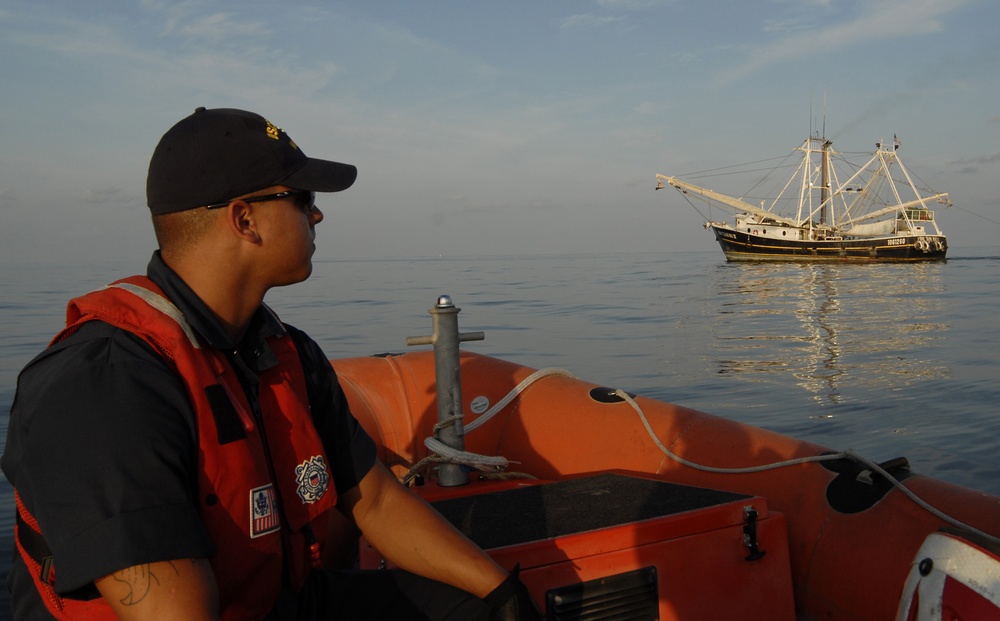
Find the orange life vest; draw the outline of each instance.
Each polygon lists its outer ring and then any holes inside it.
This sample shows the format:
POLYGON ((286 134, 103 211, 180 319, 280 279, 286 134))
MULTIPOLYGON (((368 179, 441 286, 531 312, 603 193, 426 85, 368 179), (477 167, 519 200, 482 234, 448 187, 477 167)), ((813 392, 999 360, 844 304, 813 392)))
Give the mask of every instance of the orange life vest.
MULTIPOLYGON (((320 548, 326 537, 328 513, 337 501, 326 454, 311 419, 303 370, 295 346, 288 334, 267 340, 279 363, 259 374, 259 416, 255 416, 234 369, 221 351, 203 346, 180 312, 150 279, 135 275, 69 302, 66 327, 52 342, 59 342, 88 320, 100 320, 134 333, 158 351, 184 381, 196 413, 199 439, 198 492, 199 512, 217 548, 211 562, 219 590, 221 619, 260 619, 273 607, 281 584, 283 563, 287 564, 292 587, 299 589, 310 569, 319 566, 320 548)), ((60 619, 114 619, 110 607, 101 599, 84 601, 62 598, 54 592, 56 559, 40 559, 24 547, 21 534, 17 535, 18 547, 50 612, 60 619)), ((36 521, 18 499, 18 529, 28 528, 40 535, 36 521)))

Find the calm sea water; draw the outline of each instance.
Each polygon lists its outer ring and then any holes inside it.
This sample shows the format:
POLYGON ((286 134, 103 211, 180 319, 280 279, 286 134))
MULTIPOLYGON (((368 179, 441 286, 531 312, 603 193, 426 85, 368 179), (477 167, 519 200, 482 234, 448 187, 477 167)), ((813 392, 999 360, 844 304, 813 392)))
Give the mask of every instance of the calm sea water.
MULTIPOLYGON (((594 382, 669 401, 807 439, 835 449, 852 448, 879 461, 905 454, 916 471, 986 491, 1000 494, 1000 329, 995 316, 1000 304, 1000 248, 954 249, 945 263, 905 265, 729 264, 719 252, 342 260, 317 263, 313 277, 305 283, 271 293, 268 301, 285 320, 310 332, 333 358, 406 351, 405 337, 431 333, 429 310, 439 294, 450 294, 462 311, 458 320, 463 331, 485 331, 486 341, 465 343, 462 347, 536 367, 561 367, 594 382)), ((2 275, 3 346, 0 350, 0 434, 4 434, 17 373, 60 327, 65 300, 120 276, 145 270, 138 264, 10 265, 2 275)), ((6 574, 13 514, 10 485, 0 479, 0 573, 6 574)), ((8 607, 0 600, 0 618, 8 607)))

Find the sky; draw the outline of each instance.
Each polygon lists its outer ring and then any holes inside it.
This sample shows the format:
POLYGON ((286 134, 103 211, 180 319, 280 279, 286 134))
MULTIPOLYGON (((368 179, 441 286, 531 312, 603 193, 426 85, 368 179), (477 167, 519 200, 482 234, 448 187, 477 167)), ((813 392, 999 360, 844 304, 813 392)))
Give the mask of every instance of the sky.
POLYGON ((948 191, 955 206, 936 214, 952 248, 994 245, 1000 230, 1000 36, 1000 4, 994 0, 572 0, 269 2, 257 0, 0 0, 0 263, 132 259, 140 270, 155 245, 145 204, 145 178, 150 154, 164 131, 199 106, 240 108, 258 112, 287 131, 309 156, 357 164, 358 182, 346 192, 318 197, 326 218, 317 228, 317 259, 482 255, 719 250, 699 215, 675 191, 654 192, 655 174, 677 175, 787 154, 819 126, 841 151, 871 150, 875 142, 899 136, 901 159, 936 191, 948 191))

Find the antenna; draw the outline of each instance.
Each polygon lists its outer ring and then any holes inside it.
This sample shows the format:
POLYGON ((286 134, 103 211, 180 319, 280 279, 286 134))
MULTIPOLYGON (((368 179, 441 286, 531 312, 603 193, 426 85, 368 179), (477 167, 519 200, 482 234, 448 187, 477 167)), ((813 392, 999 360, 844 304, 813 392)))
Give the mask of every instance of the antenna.
POLYGON ((822 136, 825 140, 825 127, 827 107, 827 87, 825 82, 824 87, 824 91, 823 114, 823 120, 822 129, 823 131, 822 136))
POLYGON ((812 83, 810 83, 809 90, 809 132, 808 136, 811 138, 813 135, 813 124, 812 101, 812 83))

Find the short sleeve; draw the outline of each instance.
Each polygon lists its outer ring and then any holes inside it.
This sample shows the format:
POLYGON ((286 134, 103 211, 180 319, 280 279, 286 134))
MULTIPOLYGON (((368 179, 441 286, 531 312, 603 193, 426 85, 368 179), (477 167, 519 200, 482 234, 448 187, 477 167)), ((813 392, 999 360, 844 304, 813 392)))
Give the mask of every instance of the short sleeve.
POLYGON ((46 350, 21 372, 11 416, 2 468, 35 518, 52 553, 58 578, 56 589, 66 595, 116 570, 142 563, 173 559, 210 556, 215 550, 198 514, 193 492, 197 478, 197 438, 194 414, 182 382, 150 347, 129 333, 100 322, 89 322, 66 340, 46 350))

